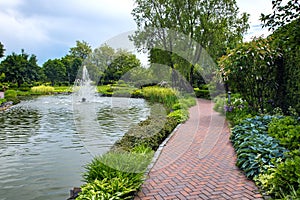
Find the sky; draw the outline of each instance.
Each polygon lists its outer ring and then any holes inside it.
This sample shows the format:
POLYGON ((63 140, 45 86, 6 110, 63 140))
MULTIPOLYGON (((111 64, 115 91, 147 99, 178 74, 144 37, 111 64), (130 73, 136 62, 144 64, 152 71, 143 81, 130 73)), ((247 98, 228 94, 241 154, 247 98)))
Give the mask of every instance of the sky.
MULTIPOLYGON (((9 55, 13 52, 19 54, 23 48, 25 53, 36 55, 40 66, 49 59, 60 58, 68 54, 70 48, 76 46, 76 40, 84 41, 91 45, 92 49, 96 48, 122 33, 136 30, 136 25, 131 14, 131 12, 134 7, 134 0, 0 0, 0 42, 4 45, 5 51, 5 55, 9 55)), ((251 27, 244 39, 249 41, 252 36, 268 35, 267 29, 261 29, 259 19, 260 13, 270 13, 272 7, 271 0, 237 0, 237 4, 241 12, 246 12, 250 14, 250 25, 251 27)))

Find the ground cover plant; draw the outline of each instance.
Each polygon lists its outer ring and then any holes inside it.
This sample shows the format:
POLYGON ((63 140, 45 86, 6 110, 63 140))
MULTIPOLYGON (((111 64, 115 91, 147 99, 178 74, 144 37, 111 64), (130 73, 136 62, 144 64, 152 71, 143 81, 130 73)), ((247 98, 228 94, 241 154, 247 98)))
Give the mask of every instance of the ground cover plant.
POLYGON ((237 166, 245 172, 246 176, 254 180, 259 187, 268 195, 274 198, 287 199, 299 199, 300 193, 300 170, 299 127, 299 117, 283 116, 277 116, 263 115, 245 119, 239 124, 233 127, 232 130, 231 140, 236 151, 237 155, 237 166))

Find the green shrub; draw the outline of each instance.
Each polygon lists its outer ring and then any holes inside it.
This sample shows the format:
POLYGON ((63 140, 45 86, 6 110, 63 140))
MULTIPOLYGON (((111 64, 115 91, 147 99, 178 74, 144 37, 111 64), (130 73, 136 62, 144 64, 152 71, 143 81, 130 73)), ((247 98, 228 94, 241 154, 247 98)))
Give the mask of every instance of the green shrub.
POLYGON ((0 107, 1 105, 2 104, 6 102, 8 101, 4 98, 2 99, 0 99, 0 107))
POLYGON ((99 157, 95 157, 86 167, 86 171, 83 176, 87 183, 81 187, 82 191, 80 194, 79 199, 93 199, 91 198, 100 199, 131 199, 134 192, 136 192, 142 183, 143 175, 153 156, 154 152, 149 148, 143 145, 134 147, 131 152, 117 152, 111 151, 99 157))
POLYGON ((194 88, 194 91, 197 98, 211 99, 210 95, 210 91, 206 89, 204 89, 194 88))
POLYGON ((13 90, 8 90, 6 91, 5 92, 5 99, 8 101, 12 101, 14 105, 15 104, 16 104, 20 102, 20 101, 17 96, 17 91, 13 90))
POLYGON ((247 102, 241 98, 239 94, 232 94, 231 97, 231 101, 229 104, 228 99, 228 98, 224 96, 224 94, 214 98, 215 105, 214 106, 214 110, 226 116, 226 119, 231 122, 232 125, 235 125, 241 123, 244 119, 253 117, 252 116, 252 114, 250 110, 247 102))
POLYGON ((5 92, 5 97, 6 99, 17 98, 17 92, 14 90, 8 90, 6 91, 5 92))
POLYGON ((136 98, 142 98, 143 96, 143 94, 141 90, 139 89, 137 89, 131 92, 131 97, 136 98))
POLYGON ((215 104, 214 105, 213 109, 217 112, 221 113, 221 114, 225 115, 225 108, 224 110, 227 101, 226 97, 223 95, 215 97, 213 101, 214 101, 215 104))
POLYGON ((295 118, 288 116, 280 119, 276 118, 272 120, 273 121, 269 124, 269 128, 268 131, 269 135, 279 140, 281 145, 285 147, 290 150, 295 150, 300 148, 300 125, 295 118))
POLYGON ((256 116, 258 117, 245 119, 241 124, 235 126, 232 130, 232 134, 230 138, 237 153, 237 166, 244 171, 247 177, 252 178, 260 173, 262 173, 267 170, 264 166, 274 165, 273 161, 275 161, 279 158, 283 158, 284 154, 287 150, 283 147, 279 145, 279 141, 267 135, 268 124, 272 121, 273 116, 262 116, 264 117, 256 116))
POLYGON ((265 173, 260 175, 255 179, 257 184, 261 186, 268 194, 276 198, 281 198, 285 196, 292 196, 296 199, 300 199, 300 151, 298 150, 292 153, 285 161, 278 164, 273 168, 271 168, 265 173))
POLYGON ((144 172, 152 158, 153 154, 151 153, 147 154, 143 154, 126 152, 109 152, 101 156, 94 158, 93 161, 86 166, 87 171, 84 175, 84 180, 87 182, 91 182, 96 179, 100 180, 106 178, 110 179, 116 177, 122 178, 123 177, 135 178, 139 174, 144 172))
POLYGON ((169 117, 174 119, 179 123, 185 122, 188 119, 189 115, 188 111, 185 109, 180 109, 176 110, 168 114, 168 118, 169 117))
POLYGON ((140 145, 144 145, 147 147, 151 148, 152 150, 156 150, 163 141, 173 130, 177 125, 178 123, 176 119, 167 117, 168 118, 161 116, 156 116, 150 115, 146 120, 131 128, 125 133, 123 137, 114 144, 114 148, 116 149, 120 149, 128 151, 133 148, 140 145))
POLYGON ((194 97, 190 96, 186 96, 182 97, 178 100, 179 102, 182 106, 182 108, 188 108, 193 106, 196 105, 196 99, 194 97))
POLYGON ((42 85, 40 86, 35 86, 31 88, 31 92, 35 94, 50 94, 54 93, 54 87, 42 85))
POLYGON ((179 92, 171 88, 153 87, 146 87, 142 88, 143 97, 145 98, 151 102, 154 103, 162 103, 166 108, 170 110, 172 107, 172 105, 178 102, 179 92))
POLYGON ((81 187, 81 191, 79 195, 76 199, 81 200, 102 200, 100 199, 107 200, 114 199, 116 200, 121 199, 119 200, 132 199, 133 195, 141 185, 141 181, 134 180, 127 178, 128 177, 124 178, 115 177, 111 179, 109 179, 105 178, 101 180, 94 180, 93 182, 89 183, 86 184, 81 187))

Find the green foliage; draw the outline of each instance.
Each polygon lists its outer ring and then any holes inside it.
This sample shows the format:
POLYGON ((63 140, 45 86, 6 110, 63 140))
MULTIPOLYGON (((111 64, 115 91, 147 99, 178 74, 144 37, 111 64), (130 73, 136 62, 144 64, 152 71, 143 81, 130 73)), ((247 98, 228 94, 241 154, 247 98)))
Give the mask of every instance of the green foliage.
POLYGON ((136 7, 133 9, 132 14, 139 30, 130 38, 134 41, 135 46, 141 50, 146 49, 150 50, 150 58, 151 63, 158 63, 164 66, 169 66, 172 70, 172 84, 177 82, 180 83, 185 79, 191 85, 197 85, 203 83, 205 78, 211 80, 212 73, 206 73, 210 75, 206 77, 201 76, 196 69, 198 65, 202 65, 207 68, 211 67, 216 70, 215 65, 207 64, 208 58, 212 58, 211 61, 216 61, 218 57, 225 54, 226 48, 234 46, 242 41, 243 35, 249 27, 248 22, 248 15, 245 13, 240 14, 235 0, 189 1, 185 0, 181 1, 175 0, 135 0, 136 7), (204 62, 202 57, 206 57, 204 62))
POLYGON ((52 86, 54 86, 56 82, 60 82, 64 81, 66 74, 66 67, 60 59, 56 59, 52 60, 50 59, 44 63, 43 66, 43 70, 48 80, 51 81, 52 86))
POLYGON ((104 96, 112 96, 133 97, 142 97, 140 96, 136 96, 134 95, 138 95, 134 93, 138 90, 134 87, 132 87, 126 84, 107 84, 109 85, 105 85, 97 86, 97 91, 103 95, 104 96))
POLYGON ((179 92, 171 88, 152 87, 146 87, 142 88, 142 91, 144 98, 148 100, 153 103, 161 103, 169 110, 172 108, 173 104, 177 103, 178 101, 179 96, 179 92))
POLYGON ((300 165, 299 136, 299 131, 295 134, 292 130, 298 125, 297 121, 291 117, 271 116, 257 116, 257 117, 244 120, 241 124, 235 126, 232 130, 231 139, 238 155, 237 164, 242 170, 244 170, 247 176, 254 179, 259 186, 269 195, 275 198, 286 199, 299 199, 300 195, 300 165), (286 148, 296 149, 292 151, 288 151, 286 148), (289 138, 289 134, 292 134, 291 138, 289 138))
POLYGON ((167 115, 169 116, 167 117, 173 118, 179 123, 185 122, 189 117, 189 114, 187 110, 185 109, 180 109, 173 111, 167 115))
POLYGON ((279 140, 281 145, 285 147, 290 150, 295 150, 300 148, 300 125, 298 121, 294 118, 289 116, 288 117, 280 118, 274 118, 270 124, 269 125, 268 134, 273 137, 279 140))
POLYGON ((141 122, 135 126, 131 127, 120 140, 114 144, 115 149, 120 149, 128 151, 132 148, 137 146, 144 145, 154 150, 156 150, 159 146, 168 136, 173 130, 177 126, 178 122, 175 118, 168 117, 166 118, 165 114, 161 106, 154 105, 151 110, 151 114, 146 120, 141 122))
POLYGON ((14 105, 15 104, 16 104, 20 102, 20 101, 17 96, 17 91, 13 90, 6 90, 5 93, 5 99, 8 101, 12 101, 14 105))
POLYGON ((91 182, 96 179, 100 180, 105 178, 110 179, 116 177, 120 178, 127 177, 132 179, 139 178, 143 175, 142 174, 148 165, 152 158, 154 152, 146 153, 138 153, 134 151, 130 152, 117 152, 111 151, 99 157, 95 157, 91 163, 86 166, 86 172, 84 175, 84 180, 87 182, 91 182))
POLYGON ((214 98, 215 105, 214 106, 214 110, 226 116, 226 119, 230 121, 232 125, 240 124, 244 119, 249 118, 251 117, 251 113, 247 102, 241 98, 239 94, 232 94, 231 97, 230 103, 228 102, 228 98, 224 95, 220 95, 214 98))
POLYGON ((289 23, 293 20, 299 18, 300 7, 300 3, 296 0, 283 1, 285 2, 284 5, 282 0, 272 0, 272 6, 273 12, 270 14, 264 15, 266 14, 261 14, 261 21, 265 24, 263 25, 269 27, 270 30, 274 30, 278 27, 283 26, 289 23))
MULTIPOLYGON (((177 64, 181 65, 181 69, 189 66, 180 64, 182 60, 178 62, 178 57, 173 57, 172 48, 177 44, 179 37, 174 40, 170 39, 175 36, 173 35, 166 30, 161 30, 164 28, 188 35, 200 44, 196 49, 194 56, 199 59, 198 53, 201 53, 201 47, 207 49, 209 54, 215 59, 222 55, 227 47, 242 41, 242 36, 248 28, 248 15, 245 13, 239 16, 239 10, 235 1, 189 1, 167 0, 157 0, 153 1, 145 0, 135 0, 136 7, 133 9, 132 14, 139 29, 133 37, 136 46, 140 48, 147 47, 145 48, 151 49, 159 44, 164 44, 166 50, 170 48, 169 52, 165 51, 164 55, 160 56, 162 52, 158 52, 159 57, 159 62, 155 63, 167 64, 169 66, 173 66, 177 64)), ((190 72, 193 68, 189 67, 190 72)), ((180 50, 184 51, 187 49, 182 49, 180 50)))
POLYGON ((279 47, 282 51, 283 54, 282 59, 279 60, 277 66, 278 64, 277 85, 278 83, 277 93, 275 102, 278 106, 282 108, 285 114, 290 106, 296 109, 299 115, 300 113, 300 80, 299 82, 300 76, 300 18, 291 22, 291 23, 277 29, 271 36, 275 40, 273 45, 279 47))
POLYGON ((207 99, 211 99, 210 95, 210 91, 206 89, 204 89, 194 88, 194 90, 196 97, 201 98, 207 99))
POLYGON ((63 79, 63 80, 68 82, 69 84, 73 84, 76 79, 80 68, 82 64, 82 58, 72 56, 68 55, 64 56, 66 57, 61 58, 61 61, 64 65, 66 69, 66 73, 64 78, 63 79))
POLYGON ((298 150, 292 153, 285 161, 277 164, 275 168, 271 168, 265 173, 260 175, 255 179, 258 185, 259 185, 269 194, 276 198, 284 198, 288 196, 293 197, 288 199, 300 199, 300 151, 298 150))
POLYGON ((72 57, 76 57, 82 59, 80 60, 84 60, 91 52, 92 54, 92 49, 90 45, 87 42, 83 41, 78 41, 78 39, 76 42, 76 46, 71 48, 69 52, 72 57))
POLYGON ((128 177, 124 178, 115 177, 111 179, 94 180, 93 182, 85 184, 81 188, 82 191, 76 199, 81 200, 89 200, 93 199, 98 200, 118 200, 132 199, 133 194, 135 193, 140 186, 142 181, 138 181, 127 178, 128 177))
POLYGON ((69 86, 55 86, 54 88, 54 92, 57 93, 69 93, 73 92, 73 88, 69 86))
POLYGON ((133 194, 138 190, 142 183, 143 174, 150 162, 154 154, 154 151, 144 145, 140 145, 135 147, 129 152, 111 151, 99 157, 95 157, 91 163, 86 166, 86 172, 84 175, 84 180, 88 183, 82 186, 82 191, 77 199, 131 199, 133 194))
POLYGON ((0 97, 0 106, 4 103, 8 101, 4 98, 1 99, 0 97))
POLYGON ((12 98, 16 98, 17 96, 17 92, 14 90, 6 90, 5 93, 5 98, 9 99, 12 98))
POLYGON ((42 85, 40 86, 36 86, 31 88, 31 92, 33 92, 35 94, 50 94, 54 93, 54 87, 42 85))
POLYGON ((283 147, 279 145, 279 141, 267 135, 268 124, 272 121, 273 117, 269 116, 265 116, 261 117, 258 116, 254 118, 248 118, 244 120, 241 124, 235 126, 232 130, 231 140, 235 149, 237 153, 237 166, 245 172, 247 177, 252 178, 260 173, 262 173, 267 170, 264 166, 273 166, 274 162, 278 161, 278 158, 283 158, 284 154, 287 150, 283 147))
POLYGON ((140 67, 141 63, 140 62, 136 57, 135 55, 125 51, 121 51, 123 52, 117 52, 117 53, 112 61, 108 66, 103 77, 101 77, 101 82, 105 83, 105 84, 120 80, 122 77, 124 75, 132 69, 137 68, 135 67, 140 67))
POLYGON ((220 69, 225 81, 230 85, 231 89, 236 91, 241 94, 242 98, 247 101, 252 110, 264 113, 266 108, 268 108, 269 102, 275 99, 277 92, 276 79, 277 74, 276 59, 279 59, 281 55, 278 49, 271 45, 271 39, 255 38, 251 42, 247 42, 234 49, 229 51, 227 55, 222 57, 219 61, 220 69))
POLYGON ((40 68, 37 64, 37 59, 35 55, 30 56, 24 52, 23 48, 20 54, 12 53, 12 55, 9 55, 1 62, 0 67, 0 74, 5 73, 4 82, 7 82, 16 83, 19 88, 23 83, 27 82, 30 83, 39 79, 39 74, 40 68))

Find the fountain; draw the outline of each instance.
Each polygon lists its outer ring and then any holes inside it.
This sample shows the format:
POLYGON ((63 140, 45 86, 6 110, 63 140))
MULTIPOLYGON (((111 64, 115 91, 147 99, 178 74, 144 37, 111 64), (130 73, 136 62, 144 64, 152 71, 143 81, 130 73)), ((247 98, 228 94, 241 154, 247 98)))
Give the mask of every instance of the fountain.
POLYGON ((74 96, 77 101, 86 102, 86 101, 93 102, 94 99, 96 94, 96 88, 92 83, 91 79, 89 78, 89 74, 87 69, 86 66, 83 66, 82 75, 82 77, 78 79, 75 80, 73 89, 74 91, 74 96))

